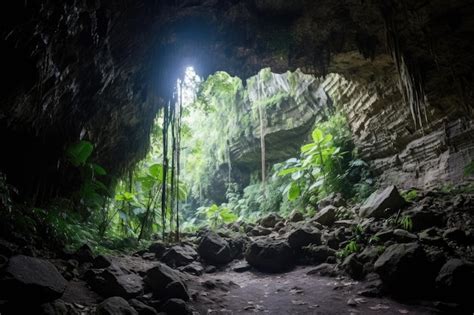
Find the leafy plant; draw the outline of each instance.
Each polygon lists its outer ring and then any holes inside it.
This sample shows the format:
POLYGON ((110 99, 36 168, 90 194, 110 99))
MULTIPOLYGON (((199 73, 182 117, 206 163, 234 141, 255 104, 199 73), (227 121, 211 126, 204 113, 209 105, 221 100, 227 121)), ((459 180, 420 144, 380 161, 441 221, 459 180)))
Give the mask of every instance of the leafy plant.
POLYGON ((337 252, 337 256, 342 259, 350 255, 350 254, 359 252, 361 247, 360 246, 355 240, 351 240, 344 248, 337 252))
POLYGON ((204 215, 206 220, 208 224, 212 229, 216 229, 219 225, 231 223, 236 221, 238 217, 228 208, 223 206, 219 206, 214 204, 208 207, 202 207, 198 208, 197 215, 204 215))
POLYGON ((107 175, 107 173, 104 168, 97 164, 90 162, 90 158, 94 149, 93 144, 87 141, 82 140, 69 146, 66 152, 66 157, 71 164, 79 169, 81 177, 82 184, 79 191, 79 198, 82 204, 86 207, 94 209, 104 207, 110 194, 110 192, 106 185, 98 178, 107 175))
POLYGON ((411 231, 413 227, 413 222, 411 217, 409 216, 403 216, 399 219, 398 223, 402 228, 408 231, 411 231))
POLYGON ((417 199, 419 194, 418 190, 414 189, 413 189, 406 191, 401 194, 404 199, 408 202, 411 202, 417 199))

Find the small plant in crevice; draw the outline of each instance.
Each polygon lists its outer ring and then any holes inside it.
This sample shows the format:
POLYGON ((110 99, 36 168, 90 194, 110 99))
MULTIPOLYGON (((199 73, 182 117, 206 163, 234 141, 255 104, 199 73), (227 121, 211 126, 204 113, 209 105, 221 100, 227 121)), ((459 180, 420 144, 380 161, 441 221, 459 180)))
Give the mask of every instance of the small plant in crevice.
POLYGON ((343 259, 348 256, 352 254, 352 253, 356 253, 360 251, 361 250, 361 246, 355 241, 357 240, 352 240, 347 243, 343 249, 339 250, 336 254, 340 259, 343 259))
POLYGON ((401 193, 401 196, 408 202, 412 202, 416 200, 419 196, 419 191, 415 189, 412 189, 405 191, 401 193))
POLYGON ((398 220, 397 224, 405 230, 410 231, 413 229, 413 221, 411 217, 409 216, 403 216, 398 220))

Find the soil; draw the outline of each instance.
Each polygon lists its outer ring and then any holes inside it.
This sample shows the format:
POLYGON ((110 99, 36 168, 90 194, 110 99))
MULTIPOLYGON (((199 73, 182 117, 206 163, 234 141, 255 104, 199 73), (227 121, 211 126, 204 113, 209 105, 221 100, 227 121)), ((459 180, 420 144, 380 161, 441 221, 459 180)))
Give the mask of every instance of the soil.
POLYGON ((438 314, 435 310, 427 307, 406 304, 387 298, 369 298, 358 295, 358 291, 363 289, 365 284, 344 278, 332 278, 306 274, 315 267, 300 267, 284 274, 265 274, 253 271, 239 273, 229 270, 205 275, 200 278, 201 283, 212 282, 217 284, 216 288, 198 293, 197 300, 192 304, 200 314, 251 314, 255 313, 278 314, 438 314), (347 305, 349 300, 356 306, 347 305))

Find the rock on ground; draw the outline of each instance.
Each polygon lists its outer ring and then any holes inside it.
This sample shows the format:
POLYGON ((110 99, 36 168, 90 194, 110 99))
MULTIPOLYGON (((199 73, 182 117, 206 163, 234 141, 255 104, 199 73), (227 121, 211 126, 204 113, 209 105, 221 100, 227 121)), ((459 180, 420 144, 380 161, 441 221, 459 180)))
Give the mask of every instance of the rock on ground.
POLYGON ((223 238, 215 233, 209 232, 202 238, 198 247, 198 253, 207 263, 215 265, 221 265, 226 264, 232 261, 234 257, 233 257, 231 248, 228 242, 223 238))
POLYGON ((362 218, 363 217, 386 218, 400 209, 404 205, 405 201, 400 195, 396 187, 392 185, 388 187, 381 191, 377 191, 371 194, 369 197, 361 207, 359 214, 362 218))
POLYGON ((308 224, 306 224, 297 228, 288 235, 288 242, 291 248, 295 249, 299 249, 304 246, 312 244, 319 245, 321 244, 321 232, 316 228, 308 224))
POLYGON ((11 300, 18 300, 25 301, 26 296, 28 303, 43 303, 51 301, 61 297, 65 290, 67 285, 67 281, 63 277, 58 271, 55 266, 48 261, 32 257, 21 255, 11 257, 5 270, 6 278, 0 282, 0 295, 8 297, 11 300))
POLYGON ((431 276, 430 264, 421 246, 417 243, 408 243, 406 244, 396 244, 389 246, 377 260, 374 265, 375 272, 379 274, 384 284, 390 288, 392 292, 400 295, 413 296, 422 296, 427 294, 433 283, 431 276))
POLYGON ((110 297, 98 305, 96 311, 96 315, 138 315, 138 312, 132 307, 130 305, 126 300, 120 297, 110 297))
POLYGON ((160 259, 164 263, 171 267, 179 267, 187 265, 193 262, 198 257, 198 253, 191 246, 187 245, 175 245, 169 249, 164 252, 160 259))
POLYGON ((474 281, 474 264, 458 259, 451 259, 445 263, 441 269, 436 279, 436 285, 443 297, 452 300, 456 302, 467 303, 474 305, 472 288, 474 281))
POLYGON ((282 272, 291 269, 294 265, 294 253, 286 241, 282 240, 262 239, 253 242, 246 251, 245 257, 248 263, 259 270, 267 272, 282 272))
POLYGON ((189 299, 189 295, 186 287, 179 272, 172 269, 164 264, 160 263, 156 266, 147 271, 145 281, 151 288, 153 295, 158 298, 180 298, 189 299))

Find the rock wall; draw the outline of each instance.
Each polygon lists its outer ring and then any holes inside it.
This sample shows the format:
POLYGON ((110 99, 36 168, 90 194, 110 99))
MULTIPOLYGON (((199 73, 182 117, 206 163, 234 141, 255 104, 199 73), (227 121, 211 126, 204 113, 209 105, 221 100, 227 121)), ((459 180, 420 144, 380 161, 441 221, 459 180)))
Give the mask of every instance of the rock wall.
MULTIPOLYGON (((415 123, 411 112, 403 97, 397 78, 395 67, 390 59, 373 61, 384 65, 385 71, 372 80, 365 80, 363 74, 357 74, 358 80, 349 80, 338 74, 329 74, 322 85, 338 107, 345 112, 352 131, 355 144, 362 158, 368 161, 378 176, 381 185, 393 184, 405 188, 417 187, 424 188, 462 182, 467 179, 464 175, 464 167, 474 159, 474 121, 466 116, 457 117, 454 104, 445 104, 451 111, 441 111, 430 104, 430 98, 426 98, 427 110, 422 127, 415 123)), ((344 57, 355 60, 355 64, 364 63, 361 56, 353 55, 344 57)), ((373 62, 360 66, 362 70, 365 66, 368 73, 372 73, 373 62)))
MULTIPOLYGON (((43 194, 45 201, 77 186, 77 175, 63 168, 62 157, 67 146, 81 138, 88 138, 96 144, 95 160, 105 166, 113 176, 118 176, 146 153, 150 131, 161 100, 169 99, 176 79, 185 65, 194 64, 199 73, 205 76, 220 69, 243 78, 250 77, 266 66, 279 73, 300 68, 306 73, 321 76, 333 71, 376 92, 377 100, 367 107, 365 101, 360 101, 362 113, 354 113, 353 122, 357 138, 365 155, 369 154, 374 166, 380 170, 391 169, 389 158, 395 156, 406 157, 404 173, 415 173, 411 169, 432 167, 410 154, 401 154, 408 144, 435 131, 448 130, 449 156, 448 169, 457 169, 460 162, 470 158, 471 150, 467 140, 473 115, 474 31, 474 4, 469 0, 442 1, 376 0, 319 1, 213 0, 154 1, 150 0, 102 0, 56 2, 58 1, 17 1, 7 9, 0 12, 0 47, 4 54, 1 63, 5 78, 0 95, 0 139, 7 149, 0 156, 0 167, 27 198, 43 194), (390 87, 381 81, 387 69, 393 74, 390 87), (419 123, 410 125, 410 109, 416 114, 419 123), (429 122, 421 128, 420 123, 426 110, 429 122), (408 122, 393 123, 396 119, 408 122), (356 54, 365 58, 352 58, 356 54), (392 97, 399 101, 386 101, 392 97), (395 129, 388 132, 387 125, 395 129)), ((439 145, 422 144, 429 152, 439 145)), ((455 180, 460 175, 447 175, 455 180)), ((428 177, 419 182, 431 182, 428 177)))
POLYGON ((248 79, 246 89, 248 97, 244 98, 238 106, 244 115, 250 116, 250 135, 231 140, 230 149, 232 163, 240 167, 244 167, 253 171, 260 169, 261 154, 260 149, 260 123, 258 109, 259 105, 264 108, 263 116, 265 131, 266 157, 268 165, 279 162, 298 155, 302 144, 307 140, 315 122, 324 118, 332 108, 332 103, 321 86, 321 81, 313 76, 303 74, 300 70, 280 74, 272 73, 269 69, 265 69, 255 76, 248 79))

